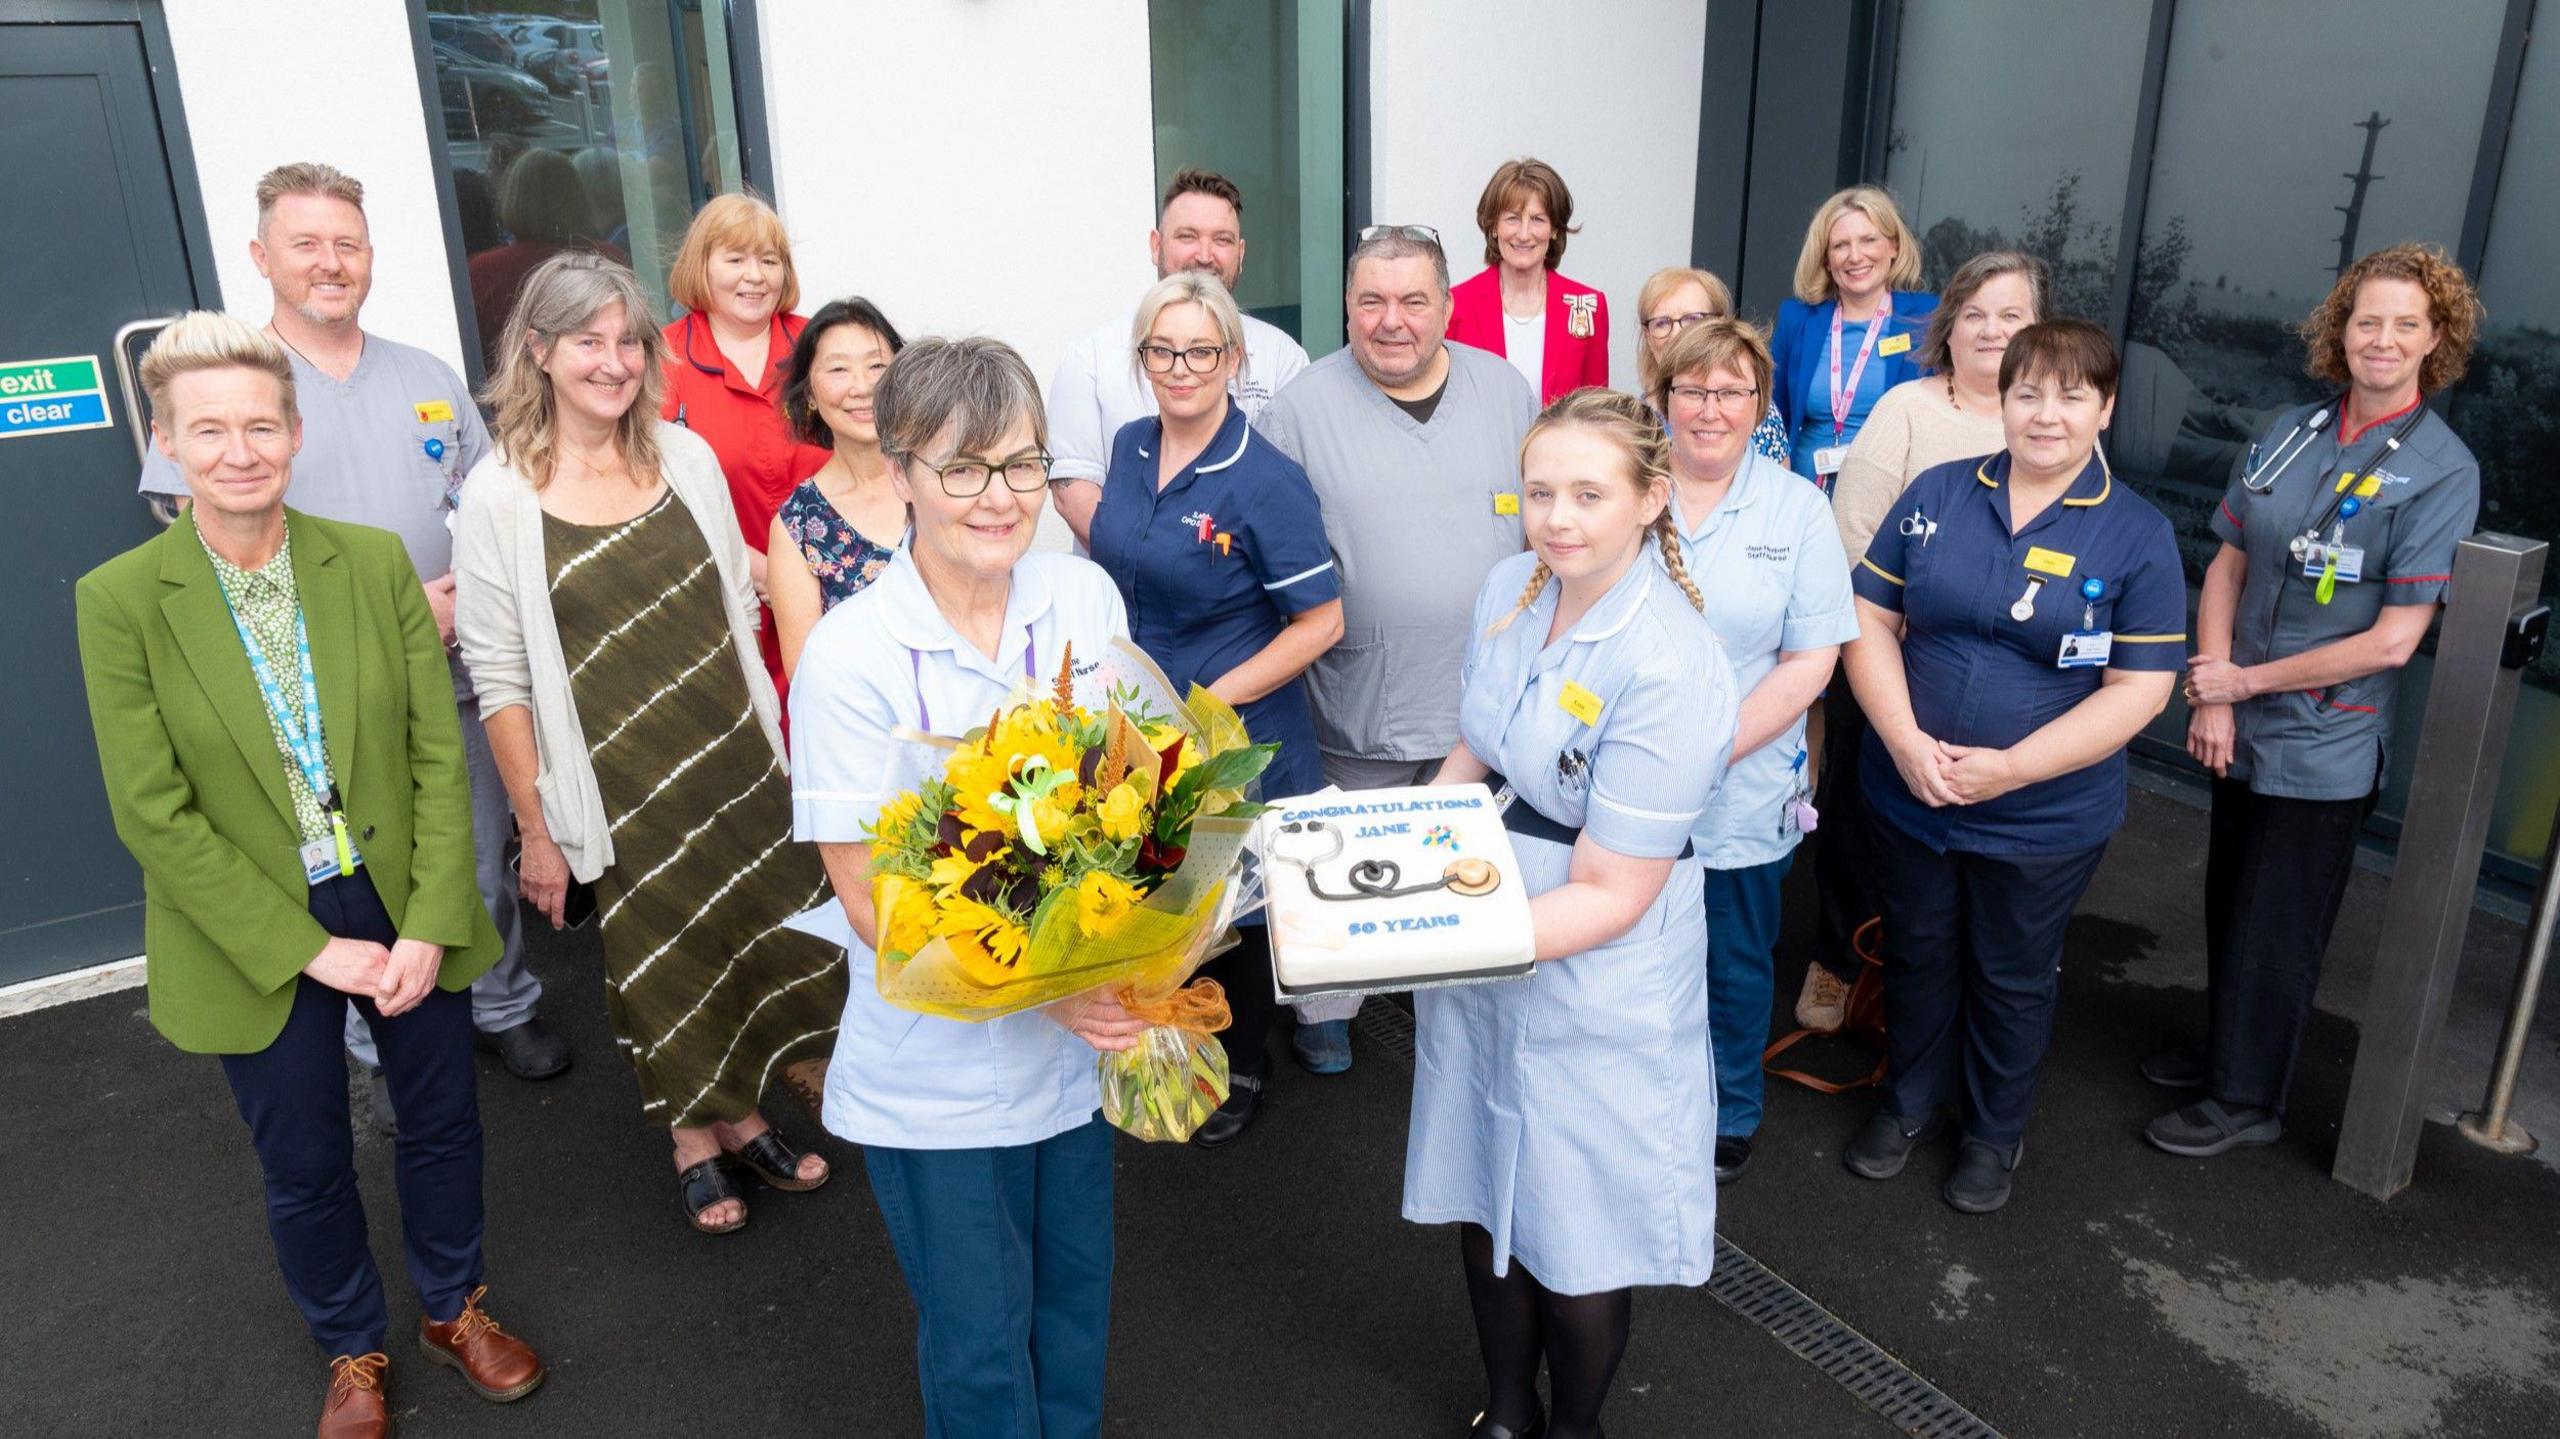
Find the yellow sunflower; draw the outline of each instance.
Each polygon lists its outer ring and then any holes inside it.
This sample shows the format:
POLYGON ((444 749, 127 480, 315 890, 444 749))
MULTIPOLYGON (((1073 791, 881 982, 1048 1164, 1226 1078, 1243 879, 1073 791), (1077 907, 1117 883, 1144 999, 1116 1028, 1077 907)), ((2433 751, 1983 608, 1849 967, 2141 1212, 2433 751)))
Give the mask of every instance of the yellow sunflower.
POLYGON ((1116 931, 1142 897, 1136 888, 1116 875, 1097 870, 1088 872, 1079 883, 1077 893, 1079 927, 1087 937, 1102 937, 1116 931))

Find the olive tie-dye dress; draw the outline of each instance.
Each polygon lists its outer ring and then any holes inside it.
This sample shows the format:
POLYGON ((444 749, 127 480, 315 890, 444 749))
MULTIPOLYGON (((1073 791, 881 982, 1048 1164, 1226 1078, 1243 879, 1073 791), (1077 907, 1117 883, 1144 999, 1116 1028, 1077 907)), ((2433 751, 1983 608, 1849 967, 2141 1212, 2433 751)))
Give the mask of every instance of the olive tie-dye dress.
POLYGON ((552 605, 573 695, 611 828, 616 859, 597 884, 609 1016, 653 1121, 688 1127, 744 1118, 785 1066, 829 1055, 846 997, 847 971, 841 949, 782 926, 830 894, 815 847, 792 843, 788 780, 754 714, 724 609, 720 575, 698 524, 671 492, 644 515, 617 525, 585 526, 543 517, 552 605))

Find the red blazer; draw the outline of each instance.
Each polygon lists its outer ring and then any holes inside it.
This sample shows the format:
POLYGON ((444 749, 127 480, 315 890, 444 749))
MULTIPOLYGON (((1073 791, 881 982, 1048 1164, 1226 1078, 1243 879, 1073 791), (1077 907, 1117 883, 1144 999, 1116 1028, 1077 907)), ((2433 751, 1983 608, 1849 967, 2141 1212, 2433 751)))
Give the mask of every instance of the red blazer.
MULTIPOLYGON (((1539 402, 1542 406, 1578 387, 1608 385, 1608 307, 1603 294, 1551 270, 1547 278, 1547 309, 1539 402)), ((1498 267, 1491 267, 1452 288, 1452 313, 1446 338, 1502 355, 1507 354, 1498 267)))

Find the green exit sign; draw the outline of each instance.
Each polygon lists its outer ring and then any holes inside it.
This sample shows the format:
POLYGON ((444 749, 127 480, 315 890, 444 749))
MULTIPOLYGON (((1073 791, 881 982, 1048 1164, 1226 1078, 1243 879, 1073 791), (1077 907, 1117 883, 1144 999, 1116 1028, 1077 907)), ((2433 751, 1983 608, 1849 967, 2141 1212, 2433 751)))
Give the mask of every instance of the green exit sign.
POLYGON ((70 394, 103 389, 96 357, 74 357, 48 360, 0 363, 0 399, 70 394))

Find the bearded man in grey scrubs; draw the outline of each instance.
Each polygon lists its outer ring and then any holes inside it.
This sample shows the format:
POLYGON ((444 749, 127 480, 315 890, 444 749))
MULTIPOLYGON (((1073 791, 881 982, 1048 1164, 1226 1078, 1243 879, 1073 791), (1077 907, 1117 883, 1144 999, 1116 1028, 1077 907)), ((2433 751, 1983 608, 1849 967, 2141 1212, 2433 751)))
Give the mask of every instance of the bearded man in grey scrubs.
MULTIPOLYGON (((1342 639, 1307 671, 1325 779, 1347 790, 1425 784, 1456 741, 1461 668, 1477 591, 1492 564, 1523 549, 1517 454, 1537 410, 1535 391, 1504 359, 1444 338, 1451 310, 1448 264, 1437 234, 1423 226, 1374 226, 1363 233, 1347 264, 1348 347, 1313 363, 1276 396, 1255 427, 1306 470, 1322 504, 1324 528, 1340 575, 1345 627, 1342 639)), ((1349 1019, 1359 1006, 1355 997, 1299 1005, 1298 1058, 1313 1073, 1337 1073, 1350 1065, 1349 1019)))
MULTIPOLYGON (((358 315, 369 292, 372 254, 360 182, 325 164, 297 163, 271 170, 258 185, 259 222, 250 252, 275 296, 267 330, 288 352, 304 426, 288 499, 295 508, 318 517, 376 526, 399 535, 417 569, 441 636, 452 652, 454 592, 448 519, 462 479, 491 446, 464 380, 434 355, 363 332, 358 315)), ((503 956, 471 985, 472 1017, 480 1048, 495 1052, 520 1079, 548 1078, 570 1064, 568 1044, 539 1025, 534 1011, 543 987, 525 963, 517 896, 505 863, 511 820, 467 671, 455 656, 452 667, 471 784, 478 887, 503 940, 503 956)), ((346 1046, 367 1071, 376 1128, 391 1133, 395 1120, 372 1035, 351 1005, 346 1022, 346 1046)), ((146 495, 183 497, 189 492, 174 464, 155 449, 143 465, 139 488, 146 495)))

